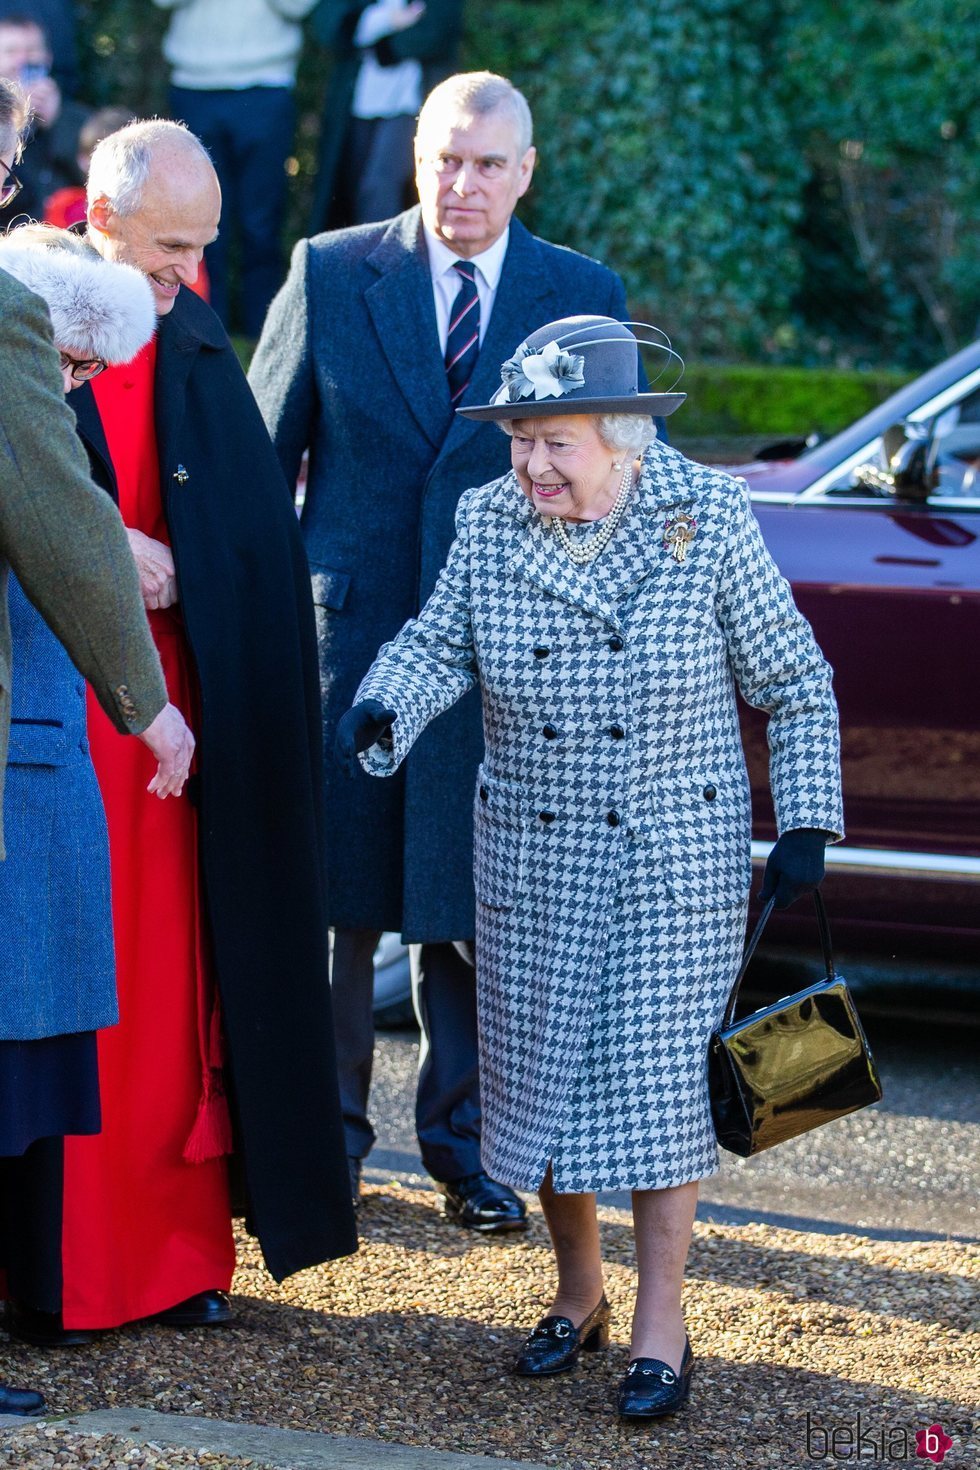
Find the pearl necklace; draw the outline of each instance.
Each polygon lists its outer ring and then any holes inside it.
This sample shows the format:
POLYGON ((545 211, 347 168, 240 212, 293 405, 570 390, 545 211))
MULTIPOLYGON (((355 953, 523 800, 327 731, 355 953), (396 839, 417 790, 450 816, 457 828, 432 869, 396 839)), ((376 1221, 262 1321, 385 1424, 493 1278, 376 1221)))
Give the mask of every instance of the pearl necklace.
POLYGON ((563 520, 557 516, 551 518, 551 528, 556 539, 570 560, 576 565, 583 566, 596 559, 611 539, 620 524, 630 497, 633 481, 633 462, 628 459, 625 465, 620 487, 613 505, 598 531, 585 541, 573 541, 569 535, 563 520))

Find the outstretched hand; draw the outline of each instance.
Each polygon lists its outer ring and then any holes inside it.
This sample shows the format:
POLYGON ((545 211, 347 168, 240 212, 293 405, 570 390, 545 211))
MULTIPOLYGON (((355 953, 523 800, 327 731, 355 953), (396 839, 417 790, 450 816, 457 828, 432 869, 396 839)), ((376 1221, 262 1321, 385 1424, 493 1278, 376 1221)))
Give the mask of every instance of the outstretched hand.
POLYGON ((396 719, 395 712, 385 707, 380 701, 369 699, 360 702, 343 715, 338 724, 335 737, 335 754, 346 775, 350 778, 355 772, 357 754, 370 748, 390 727, 396 719))
POLYGON ((766 866, 763 883, 759 896, 763 903, 774 897, 776 909, 786 908, 803 896, 816 890, 825 876, 825 849, 829 834, 823 830, 806 828, 787 831, 780 836, 771 851, 766 866))

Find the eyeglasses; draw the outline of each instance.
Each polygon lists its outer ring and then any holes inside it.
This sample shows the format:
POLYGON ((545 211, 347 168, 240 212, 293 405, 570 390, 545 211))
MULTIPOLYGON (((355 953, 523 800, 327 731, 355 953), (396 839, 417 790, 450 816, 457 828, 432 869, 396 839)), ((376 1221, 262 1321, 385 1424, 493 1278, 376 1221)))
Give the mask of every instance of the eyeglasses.
POLYGON ((73 381, 80 383, 91 380, 105 370, 108 365, 104 360, 97 358, 80 360, 72 358, 68 353, 60 352, 60 362, 62 370, 69 371, 73 381))
POLYGON ((0 208, 6 207, 18 195, 22 188, 22 182, 14 174, 10 167, 0 160, 0 166, 4 171, 5 177, 0 184, 0 208))

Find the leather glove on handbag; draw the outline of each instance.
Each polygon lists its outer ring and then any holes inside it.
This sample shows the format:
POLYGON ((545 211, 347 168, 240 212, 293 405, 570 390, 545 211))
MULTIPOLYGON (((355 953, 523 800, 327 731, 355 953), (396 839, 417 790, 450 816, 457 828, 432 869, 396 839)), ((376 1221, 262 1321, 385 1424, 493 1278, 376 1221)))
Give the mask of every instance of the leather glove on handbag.
POLYGON ((814 892, 823 880, 825 873, 825 850, 829 834, 821 829, 793 829, 781 834, 769 855, 759 896, 763 904, 773 897, 776 909, 786 908, 802 896, 814 892))
POLYGON ((336 757, 348 777, 352 777, 356 769, 356 755, 370 748, 389 731, 396 718, 395 712, 385 707, 380 701, 369 699, 360 702, 342 716, 337 727, 334 747, 336 757))

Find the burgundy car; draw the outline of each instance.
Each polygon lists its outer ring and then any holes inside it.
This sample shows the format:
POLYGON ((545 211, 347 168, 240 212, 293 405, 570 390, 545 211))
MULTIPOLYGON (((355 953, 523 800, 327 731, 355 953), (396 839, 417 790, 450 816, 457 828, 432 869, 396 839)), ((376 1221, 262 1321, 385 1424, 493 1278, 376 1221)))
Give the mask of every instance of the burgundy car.
MULTIPOLYGON (((837 943, 849 951, 872 952, 916 966, 963 966, 962 974, 980 981, 980 341, 908 385, 847 429, 794 459, 767 458, 731 469, 747 481, 763 534, 834 670, 842 724, 846 841, 828 852, 826 895, 837 943)), ((743 725, 754 796, 754 856, 761 865, 775 835, 768 789, 764 718, 746 709, 743 725)), ((801 904, 775 920, 769 937, 796 939, 811 919, 801 904)))

